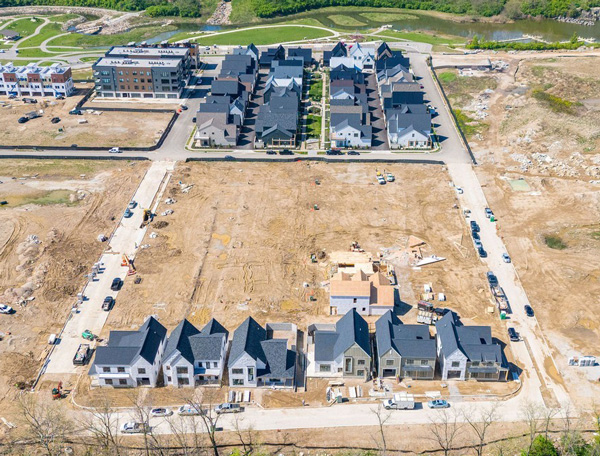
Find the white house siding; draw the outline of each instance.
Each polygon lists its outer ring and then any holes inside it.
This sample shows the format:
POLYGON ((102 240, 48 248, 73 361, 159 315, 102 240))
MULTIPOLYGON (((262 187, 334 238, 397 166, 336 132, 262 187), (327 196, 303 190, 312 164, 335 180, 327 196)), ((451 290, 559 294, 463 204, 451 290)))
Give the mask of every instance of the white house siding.
POLYGON ((369 315, 370 297, 361 297, 331 296, 330 299, 331 314, 344 315, 349 312, 354 307, 359 315, 369 315), (334 310, 337 309, 337 312, 334 310))
POLYGON ((440 369, 442 378, 442 380, 454 379, 459 380, 465 380, 465 374, 467 363, 467 359, 463 353, 457 350, 445 359, 443 356, 439 356, 440 369))
POLYGON ((168 385, 176 387, 191 387, 195 386, 193 365, 179 354, 175 354, 163 364, 163 373, 165 385, 168 385))
POLYGON ((229 384, 233 387, 257 387, 257 370, 266 368, 263 362, 255 360, 247 354, 243 354, 234 364, 229 364, 228 368, 229 370, 229 384), (251 370, 252 377, 250 380, 250 371, 251 370))

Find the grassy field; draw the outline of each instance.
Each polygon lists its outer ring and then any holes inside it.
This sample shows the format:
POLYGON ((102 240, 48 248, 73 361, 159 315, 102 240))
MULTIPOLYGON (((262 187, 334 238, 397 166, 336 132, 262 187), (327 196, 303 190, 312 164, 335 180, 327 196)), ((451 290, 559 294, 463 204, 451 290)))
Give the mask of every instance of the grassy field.
POLYGON ((38 46, 47 39, 65 32, 61 32, 61 25, 58 23, 49 23, 44 26, 40 31, 40 33, 23 42, 23 47, 31 47, 38 46))
POLYGON ((284 42, 318 38, 330 36, 331 34, 324 30, 308 28, 297 26, 299 27, 286 27, 260 28, 234 32, 211 36, 192 40, 203 45, 247 45, 251 43, 258 45, 265 45, 284 42))
POLYGON ((33 21, 29 18, 24 18, 19 20, 18 20, 9 25, 9 29, 18 32, 20 36, 24 38, 32 34, 35 30, 42 22, 39 18, 33 21))
POLYGON ((308 138, 319 138, 321 133, 322 117, 315 115, 307 115, 307 134, 308 138))
POLYGON ((360 26, 364 26, 367 24, 364 22, 362 22, 353 16, 345 15, 329 15, 329 19, 333 21, 336 25, 345 27, 360 26))
POLYGON ((311 84, 310 87, 309 91, 309 95, 312 100, 317 101, 321 100, 323 92, 323 80, 321 79, 314 79, 311 84))
POLYGON ((161 33, 172 31, 177 28, 171 25, 164 27, 156 26, 140 27, 124 33, 112 35, 85 35, 74 33, 50 41, 48 45, 60 46, 89 47, 107 47, 127 43, 133 41, 138 42, 146 40, 155 36, 161 33))
POLYGON ((54 22, 64 23, 72 19, 79 17, 79 15, 75 14, 60 14, 62 15, 51 16, 50 19, 54 22))
POLYGON ((385 23, 399 21, 412 20, 416 20, 419 18, 417 15, 405 13, 397 12, 399 13, 391 12, 368 12, 366 13, 360 13, 360 17, 361 16, 369 20, 374 22, 385 23))
POLYGON ((384 38, 397 38, 397 39, 421 42, 434 45, 445 45, 450 46, 457 45, 461 45, 465 43, 464 38, 437 35, 420 32, 404 32, 389 30, 385 30, 375 35, 384 38))

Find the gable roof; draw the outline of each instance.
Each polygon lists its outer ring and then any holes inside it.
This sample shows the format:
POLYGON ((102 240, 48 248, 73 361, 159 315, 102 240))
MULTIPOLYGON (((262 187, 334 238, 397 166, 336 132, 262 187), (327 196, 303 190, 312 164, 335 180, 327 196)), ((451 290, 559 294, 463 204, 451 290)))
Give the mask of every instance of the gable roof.
POLYGON ((436 359, 436 347, 435 340, 431 338, 428 327, 423 325, 403 325, 399 319, 392 311, 388 310, 385 314, 380 317, 375 324, 376 328, 376 336, 377 352, 380 357, 392 350, 402 357, 428 359, 436 359))
POLYGON ((391 134, 404 134, 405 130, 410 131, 411 129, 417 131, 425 136, 429 136, 432 128, 431 118, 431 114, 427 112, 422 112, 422 108, 417 108, 418 105, 403 105, 398 109, 390 109, 386 110, 388 132, 391 134), (413 113, 412 110, 418 111, 413 113))
POLYGON ((302 57, 304 65, 305 64, 310 64, 312 60, 312 49, 308 48, 304 48, 299 47, 295 48, 288 48, 288 56, 291 57, 302 57))
POLYGON ((265 378, 289 378, 294 376, 296 356, 295 352, 287 349, 287 341, 284 339, 269 339, 261 342, 262 349, 265 355, 266 363, 265 369, 258 370, 257 376, 265 378))
POLYGON ((150 364, 154 364, 161 343, 166 337, 166 328, 162 325, 153 317, 149 317, 137 331, 110 331, 108 345, 97 347, 95 356, 94 365, 129 365, 139 356, 144 359, 150 364))
POLYGON ((245 353, 255 360, 260 360, 265 363, 267 362, 261 343, 262 341, 266 340, 267 336, 266 330, 255 321, 252 317, 248 317, 234 332, 230 353, 229 363, 233 364, 245 353))
POLYGON ((464 326, 457 321, 457 315, 453 312, 448 312, 444 317, 436 322, 437 337, 441 340, 442 352, 446 358, 459 349, 470 361, 489 361, 499 363, 503 363, 502 350, 499 344, 493 342, 491 335, 491 328, 488 326, 464 326))
POLYGON ((353 308, 347 313, 337 322, 335 331, 323 331, 317 330, 314 335, 315 353, 315 361, 332 361, 344 353, 356 343, 368 356, 371 356, 368 326, 365 320, 353 308))

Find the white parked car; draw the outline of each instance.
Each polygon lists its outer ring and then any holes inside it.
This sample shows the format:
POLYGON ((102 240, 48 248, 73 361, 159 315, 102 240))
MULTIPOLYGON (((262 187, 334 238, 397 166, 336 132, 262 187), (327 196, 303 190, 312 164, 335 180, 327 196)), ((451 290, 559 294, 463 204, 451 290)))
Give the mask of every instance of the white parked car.
POLYGON ((13 308, 9 306, 4 304, 0 304, 0 313, 3 314, 11 314, 15 311, 14 310, 13 308))
POLYGON ((121 432, 125 434, 138 434, 146 432, 150 429, 147 423, 131 422, 125 422, 121 428, 121 432))
POLYGON ((154 417, 167 417, 172 415, 173 411, 169 409, 163 408, 155 408, 151 410, 151 416, 154 417))
POLYGON ((107 152, 112 153, 121 153, 120 148, 118 147, 114 147, 112 148, 107 152))
POLYGON ((201 411, 196 407, 192 405, 188 404, 179 407, 178 412, 179 415, 184 416, 196 416, 201 414, 201 411))

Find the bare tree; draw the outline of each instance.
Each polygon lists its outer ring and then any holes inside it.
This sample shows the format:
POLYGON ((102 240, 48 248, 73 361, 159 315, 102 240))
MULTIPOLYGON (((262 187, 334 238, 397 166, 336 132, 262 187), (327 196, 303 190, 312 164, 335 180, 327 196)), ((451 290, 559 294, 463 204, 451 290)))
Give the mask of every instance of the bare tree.
POLYGON ((548 435, 553 418, 559 414, 560 410, 555 408, 543 408, 541 411, 542 422, 544 431, 544 436, 547 440, 549 436, 548 435))
POLYGON ((236 414, 234 420, 234 424, 235 432, 242 446, 244 456, 250 456, 254 451, 255 443, 255 435, 253 427, 250 425, 243 428, 242 424, 245 419, 238 414, 236 414))
POLYGON ((497 407, 497 403, 492 403, 489 407, 479 409, 477 413, 473 410, 463 410, 463 416, 465 421, 472 430, 475 435, 475 440, 476 444, 475 449, 477 456, 482 456, 484 448, 486 444, 486 436, 487 432, 491 426, 497 419, 497 415, 496 411, 497 407))
POLYGON ((106 399, 94 404, 86 420, 86 428, 91 434, 94 441, 99 449, 107 455, 121 456, 119 436, 118 429, 119 424, 118 415, 106 399))
POLYGON ((157 453, 161 456, 165 456, 162 448, 163 446, 152 429, 149 425, 152 407, 150 403, 147 399, 146 390, 141 390, 137 393, 130 396, 136 421, 143 425, 143 439, 146 456, 150 456, 150 452, 157 453))
POLYGON ((436 419, 430 420, 431 424, 430 428, 432 436, 429 439, 437 443, 437 444, 446 456, 450 455, 454 446, 458 434, 462 426, 458 421, 456 412, 451 413, 446 409, 442 409, 436 419))
POLYGON ((390 419, 391 415, 390 411, 386 411, 380 401, 377 408, 372 410, 377 419, 380 441, 374 439, 382 455, 385 456, 387 452, 387 445, 384 426, 385 426, 386 422, 390 419))
POLYGON ((46 399, 41 399, 31 394, 24 394, 19 397, 19 404, 26 435, 34 440, 44 451, 47 456, 54 456, 59 454, 65 442, 66 438, 73 430, 75 426, 66 416, 62 407, 59 402, 52 402, 46 399))
POLYGON ((528 427, 529 433, 528 432, 529 443, 528 448, 526 454, 529 455, 534 441, 539 431, 540 420, 542 414, 539 406, 535 404, 531 403, 527 403, 524 407, 522 411, 523 417, 528 427))
POLYGON ((219 451, 216 434, 218 422, 221 415, 215 412, 214 407, 219 402, 218 397, 221 389, 205 388, 201 391, 193 391, 190 393, 184 393, 183 396, 189 406, 195 410, 210 443, 214 456, 219 456, 219 451))

